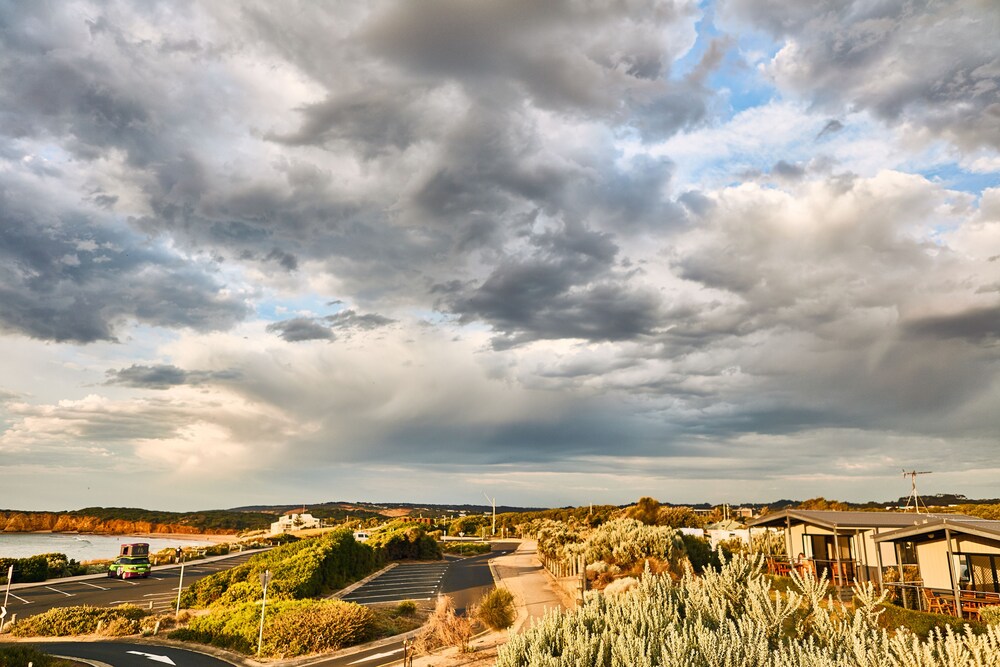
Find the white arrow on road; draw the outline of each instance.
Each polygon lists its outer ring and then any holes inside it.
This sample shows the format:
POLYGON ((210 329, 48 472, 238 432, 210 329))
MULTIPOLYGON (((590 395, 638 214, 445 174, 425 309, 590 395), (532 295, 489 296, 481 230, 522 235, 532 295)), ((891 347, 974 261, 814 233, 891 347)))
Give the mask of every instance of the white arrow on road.
POLYGON ((403 648, 400 648, 395 650, 376 654, 357 660, 353 662, 349 663, 349 665, 353 665, 374 660, 394 655, 394 654, 402 652, 403 648))
POLYGON ((169 657, 160 655, 152 654, 136 651, 131 651, 131 650, 126 653, 133 654, 143 656, 151 660, 171 665, 176 665, 169 657))

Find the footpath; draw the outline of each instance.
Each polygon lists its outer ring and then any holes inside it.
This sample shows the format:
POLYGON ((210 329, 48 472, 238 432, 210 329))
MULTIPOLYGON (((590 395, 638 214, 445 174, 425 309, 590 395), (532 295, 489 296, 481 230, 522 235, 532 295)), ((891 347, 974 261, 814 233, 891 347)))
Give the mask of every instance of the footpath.
POLYGON ((511 636, 529 629, 533 623, 553 609, 571 609, 575 604, 555 582, 552 576, 543 568, 537 555, 537 545, 535 541, 523 540, 515 552, 491 560, 491 569, 498 586, 506 587, 514 597, 518 614, 510 630, 482 633, 471 641, 472 653, 459 653, 454 647, 432 654, 413 658, 412 667, 481 667, 492 666, 495 662, 498 648, 507 642, 511 636))

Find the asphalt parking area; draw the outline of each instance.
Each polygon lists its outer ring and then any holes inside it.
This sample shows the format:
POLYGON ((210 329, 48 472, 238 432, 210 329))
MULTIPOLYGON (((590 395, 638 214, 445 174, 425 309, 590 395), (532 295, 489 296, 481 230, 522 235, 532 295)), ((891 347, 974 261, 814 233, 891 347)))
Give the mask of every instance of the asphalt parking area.
POLYGON ((402 563, 366 583, 340 599, 365 605, 384 603, 393 603, 405 600, 426 601, 435 598, 441 590, 441 582, 449 566, 446 561, 436 563, 402 563))

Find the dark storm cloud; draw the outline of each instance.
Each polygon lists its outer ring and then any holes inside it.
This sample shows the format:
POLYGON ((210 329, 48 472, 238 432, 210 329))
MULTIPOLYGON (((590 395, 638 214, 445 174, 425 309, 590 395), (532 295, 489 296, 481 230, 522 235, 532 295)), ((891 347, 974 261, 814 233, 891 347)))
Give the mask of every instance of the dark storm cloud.
POLYGON ((395 320, 373 313, 360 314, 350 308, 329 316, 319 317, 299 317, 270 324, 265 328, 268 333, 275 333, 288 342, 299 342, 313 340, 336 340, 334 330, 349 335, 353 332, 374 330, 392 324, 395 320))
POLYGON ((267 325, 266 329, 267 333, 275 333, 287 342, 300 342, 314 340, 334 340, 335 336, 328 326, 324 326, 318 323, 312 318, 300 317, 273 323, 267 325))
POLYGON ((327 316, 323 318, 332 328, 346 330, 371 330, 386 326, 395 322, 395 320, 380 315, 375 313, 359 314, 353 310, 349 309, 340 312, 334 315, 327 316))
POLYGON ((153 366, 133 365, 127 368, 105 371, 108 378, 106 383, 131 387, 161 389, 186 384, 188 380, 188 372, 172 365, 159 365, 153 366))
POLYGON ((771 169, 772 174, 791 180, 799 180, 805 176, 806 170, 802 167, 796 164, 789 163, 784 160, 780 160, 771 169))
POLYGON ((170 364, 162 364, 150 366, 134 364, 127 368, 109 370, 105 372, 107 379, 104 384, 146 389, 167 389, 174 386, 202 384, 209 381, 218 380, 228 381, 239 378, 239 373, 235 371, 188 371, 170 364))
POLYGON ((496 348, 510 347, 541 339, 578 338, 593 341, 622 341, 651 334, 658 324, 659 299, 655 294, 629 286, 625 275, 612 271, 618 249, 608 235, 587 230, 574 224, 531 238, 535 249, 530 257, 502 261, 482 283, 474 287, 455 284, 437 286, 437 292, 445 294, 445 305, 464 321, 485 320, 500 334, 493 342, 496 348))
POLYGON ((313 145, 334 148, 341 143, 369 158, 390 150, 404 150, 416 142, 434 134, 436 126, 433 110, 428 108, 425 97, 432 89, 416 86, 410 88, 387 86, 377 88, 371 87, 356 91, 332 93, 326 100, 308 105, 299 110, 302 116, 302 126, 290 134, 268 134, 268 139, 291 146, 313 145))
POLYGON ((868 109, 887 121, 913 123, 969 149, 981 146, 1000 148, 1000 49, 995 35, 1000 34, 1000 4, 986 0, 882 2, 828 0, 806 4, 793 0, 723 0, 721 12, 765 30, 777 38, 786 40, 786 48, 777 55, 772 71, 779 83, 810 98, 822 106, 840 110, 868 109))
POLYGON ((14 183, 0 181, 0 327, 35 338, 83 343, 116 339, 116 331, 127 319, 165 327, 188 327, 203 331, 229 328, 248 313, 246 304, 225 292, 207 267, 182 260, 157 246, 148 244, 125 229, 102 226, 82 211, 45 211, 39 192, 20 188, 14 183))
POLYGON ((975 344, 979 344, 1000 340, 1000 306, 985 308, 979 308, 948 315, 931 316, 907 321, 904 326, 905 331, 914 336, 942 339, 962 339, 975 344))

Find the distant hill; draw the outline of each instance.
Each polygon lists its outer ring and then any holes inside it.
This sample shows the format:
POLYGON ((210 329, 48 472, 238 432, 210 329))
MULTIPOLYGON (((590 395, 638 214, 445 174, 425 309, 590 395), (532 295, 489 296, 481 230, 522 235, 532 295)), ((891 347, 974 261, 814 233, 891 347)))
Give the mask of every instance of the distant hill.
MULTIPOLYGON (((426 504, 387 502, 379 503, 356 501, 331 501, 322 503, 283 505, 254 505, 231 508, 230 512, 267 512, 275 514, 283 514, 290 511, 305 509, 314 516, 322 518, 333 518, 340 519, 348 515, 352 518, 366 518, 382 516, 389 518, 413 515, 434 518, 445 518, 463 513, 470 514, 492 512, 492 506, 473 504, 426 504)), ((538 511, 549 508, 523 507, 497 505, 496 513, 538 511)))

